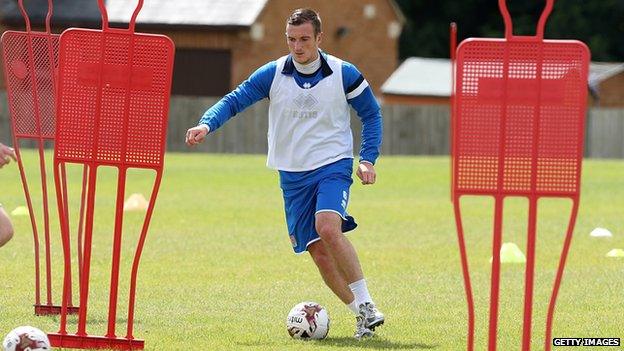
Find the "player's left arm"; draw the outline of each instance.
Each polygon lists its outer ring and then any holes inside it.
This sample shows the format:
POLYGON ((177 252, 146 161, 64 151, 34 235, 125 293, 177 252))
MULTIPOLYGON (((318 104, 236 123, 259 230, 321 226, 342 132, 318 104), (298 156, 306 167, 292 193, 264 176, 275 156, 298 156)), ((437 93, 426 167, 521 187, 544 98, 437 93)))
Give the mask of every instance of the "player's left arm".
POLYGON ((364 185, 369 184, 374 184, 376 180, 375 163, 379 155, 382 138, 383 123, 380 106, 373 93, 368 83, 356 67, 344 61, 342 69, 345 92, 348 103, 353 107, 362 122, 361 147, 360 151, 359 164, 356 173, 364 185))

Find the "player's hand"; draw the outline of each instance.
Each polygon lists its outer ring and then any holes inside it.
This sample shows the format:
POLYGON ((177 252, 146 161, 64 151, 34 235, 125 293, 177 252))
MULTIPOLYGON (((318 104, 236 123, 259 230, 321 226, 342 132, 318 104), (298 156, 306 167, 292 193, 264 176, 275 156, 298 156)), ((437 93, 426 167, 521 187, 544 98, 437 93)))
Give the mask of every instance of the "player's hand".
POLYGON ((374 167, 371 163, 365 162, 361 162, 358 166, 358 168, 356 172, 357 176, 361 179, 363 185, 374 184, 376 180, 376 173, 374 167))
POLYGON ((12 159, 17 162, 17 157, 13 148, 7 146, 1 143, 0 144, 0 168, 1 168, 5 165, 10 163, 11 159, 12 159))
POLYGON ((189 129, 187 130, 186 137, 185 141, 188 146, 193 146, 202 143, 205 139, 205 138, 209 131, 209 127, 202 125, 201 126, 197 126, 189 129))

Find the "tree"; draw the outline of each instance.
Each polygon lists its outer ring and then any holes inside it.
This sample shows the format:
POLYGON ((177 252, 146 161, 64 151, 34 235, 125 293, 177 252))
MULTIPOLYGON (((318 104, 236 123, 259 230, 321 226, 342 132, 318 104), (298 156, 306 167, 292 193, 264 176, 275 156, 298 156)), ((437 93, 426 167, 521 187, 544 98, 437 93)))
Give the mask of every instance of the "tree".
MULTIPOLYGON (((504 24, 498 8, 498 2, 494 0, 439 0, 434 3, 427 0, 395 0, 407 18, 400 40, 400 55, 402 59, 412 56, 435 57, 449 57, 449 22, 458 23, 458 41, 471 37, 502 37, 504 32, 504 24)), ((577 39, 586 43, 592 51, 592 61, 624 61, 624 0, 556 0, 545 29, 545 37, 555 39, 577 39)), ((512 17, 515 35, 533 35, 539 17, 545 5, 545 0, 508 0, 507 4, 512 17)))

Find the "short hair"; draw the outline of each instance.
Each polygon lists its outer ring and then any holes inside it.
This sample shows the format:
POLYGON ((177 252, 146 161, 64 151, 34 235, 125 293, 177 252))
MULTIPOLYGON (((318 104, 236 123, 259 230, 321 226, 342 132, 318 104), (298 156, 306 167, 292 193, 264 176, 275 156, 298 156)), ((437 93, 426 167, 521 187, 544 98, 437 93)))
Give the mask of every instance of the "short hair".
POLYGON ((309 8, 301 8, 296 10, 287 18, 287 24, 293 25, 297 26, 306 23, 311 23, 314 29, 315 37, 321 32, 321 18, 317 12, 309 8))

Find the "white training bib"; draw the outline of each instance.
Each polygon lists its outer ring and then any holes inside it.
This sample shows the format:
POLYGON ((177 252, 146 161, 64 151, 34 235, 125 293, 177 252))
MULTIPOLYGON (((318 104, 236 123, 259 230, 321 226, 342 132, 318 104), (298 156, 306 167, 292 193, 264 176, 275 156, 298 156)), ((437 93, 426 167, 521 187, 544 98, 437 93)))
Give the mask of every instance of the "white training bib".
POLYGON ((342 82, 342 60, 327 54, 327 62, 333 72, 308 90, 298 86, 293 76, 282 74, 283 69, 287 56, 278 59, 276 72, 270 91, 267 167, 285 171, 306 171, 315 169, 343 158, 353 158, 353 139, 350 124, 350 113, 342 82))

